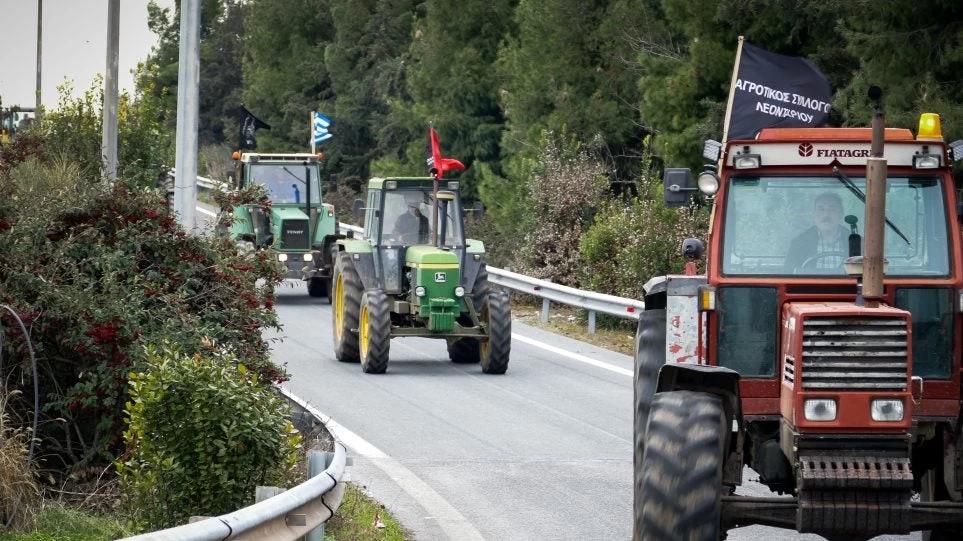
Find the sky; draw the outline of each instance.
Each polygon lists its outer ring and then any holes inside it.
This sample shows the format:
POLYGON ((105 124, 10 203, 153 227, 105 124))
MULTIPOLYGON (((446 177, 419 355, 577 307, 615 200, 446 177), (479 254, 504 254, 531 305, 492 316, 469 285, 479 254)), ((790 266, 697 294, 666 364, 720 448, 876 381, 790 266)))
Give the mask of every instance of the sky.
MULTIPOLYGON (((41 91, 43 105, 47 108, 56 108, 59 100, 58 86, 68 79, 72 81, 74 96, 82 95, 90 86, 96 75, 106 73, 107 0, 43 0, 42 82, 41 91)), ((0 0, 0 97, 4 107, 19 105, 26 107, 35 107, 37 30, 38 0, 0 0)), ((156 36, 147 29, 147 0, 120 0, 120 21, 118 82, 121 90, 133 90, 134 85, 132 71, 139 62, 144 60, 156 43, 156 36)), ((161 7, 173 8, 174 0, 153 0, 161 7)))

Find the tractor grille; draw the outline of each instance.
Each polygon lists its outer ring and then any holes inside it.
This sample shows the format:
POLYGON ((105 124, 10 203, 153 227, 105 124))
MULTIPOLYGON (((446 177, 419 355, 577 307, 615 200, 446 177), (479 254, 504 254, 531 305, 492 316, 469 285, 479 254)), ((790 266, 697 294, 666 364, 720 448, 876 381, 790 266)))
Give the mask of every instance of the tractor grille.
POLYGON ((804 319, 803 338, 802 385, 805 390, 872 390, 905 391, 907 383, 908 362, 907 327, 905 320, 897 318, 812 317, 804 319))
POLYGON ((304 219, 292 219, 283 221, 281 235, 281 249, 309 249, 309 239, 308 220, 304 219))

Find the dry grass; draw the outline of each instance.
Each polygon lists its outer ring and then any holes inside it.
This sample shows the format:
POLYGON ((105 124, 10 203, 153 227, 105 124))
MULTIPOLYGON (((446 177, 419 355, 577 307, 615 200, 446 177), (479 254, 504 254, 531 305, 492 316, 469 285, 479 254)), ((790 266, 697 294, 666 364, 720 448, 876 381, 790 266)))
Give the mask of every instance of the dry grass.
MULTIPOLYGON (((11 426, 10 419, 6 412, 6 406, 9 396, 3 393, 0 397, 0 524, 16 529, 28 528, 33 524, 41 502, 41 492, 27 464, 29 444, 29 434, 25 431, 11 426)), ((0 387, 0 393, 7 392, 0 387)))
POLYGON ((542 300, 529 295, 512 294, 512 318, 528 325, 544 329, 571 338, 627 355, 633 355, 633 345, 636 323, 630 320, 611 321, 616 318, 606 318, 598 317, 595 334, 588 333, 587 312, 564 305, 552 303, 548 323, 541 323, 542 300))

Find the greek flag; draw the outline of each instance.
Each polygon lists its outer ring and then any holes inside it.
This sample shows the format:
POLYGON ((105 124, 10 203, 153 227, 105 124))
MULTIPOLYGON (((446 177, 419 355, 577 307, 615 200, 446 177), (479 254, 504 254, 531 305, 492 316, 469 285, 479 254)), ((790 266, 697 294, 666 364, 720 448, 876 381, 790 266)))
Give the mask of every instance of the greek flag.
POLYGON ((313 143, 317 144, 333 137, 333 134, 329 133, 328 128, 331 122, 330 119, 319 113, 313 111, 312 115, 313 119, 312 135, 313 143))

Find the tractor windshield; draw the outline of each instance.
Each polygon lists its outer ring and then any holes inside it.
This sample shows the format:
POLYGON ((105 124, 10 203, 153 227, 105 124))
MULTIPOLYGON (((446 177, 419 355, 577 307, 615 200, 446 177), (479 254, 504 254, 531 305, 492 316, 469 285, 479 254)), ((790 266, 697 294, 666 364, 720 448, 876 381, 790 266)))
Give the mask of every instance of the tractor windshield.
MULTIPOLYGON (((431 244, 436 227, 432 215, 432 190, 386 190, 384 197, 384 210, 380 240, 381 245, 398 245, 431 244)), ((443 247, 462 248, 464 241, 462 226, 460 201, 456 198, 450 201, 440 200, 438 207, 438 219, 439 245, 443 247)))
MULTIPOLYGON (((304 204, 307 200, 309 190, 306 183, 307 172, 305 166, 296 163, 288 164, 251 164, 250 169, 250 182, 263 185, 272 203, 279 204, 304 204)), ((306 166, 311 169, 310 178, 311 183, 310 190, 311 204, 318 204, 320 200, 320 188, 318 182, 317 167, 313 166, 306 166)))
MULTIPOLYGON (((858 194, 866 190, 865 177, 851 177, 850 185, 832 176, 820 177, 732 177, 727 184, 722 252, 722 272, 726 275, 816 275, 845 276, 842 263, 849 255, 861 255, 863 247, 865 205, 858 194)), ((931 177, 888 177, 885 215, 889 222, 884 229, 884 256, 888 263, 887 276, 947 276, 949 272, 949 246, 942 179, 931 177)))

